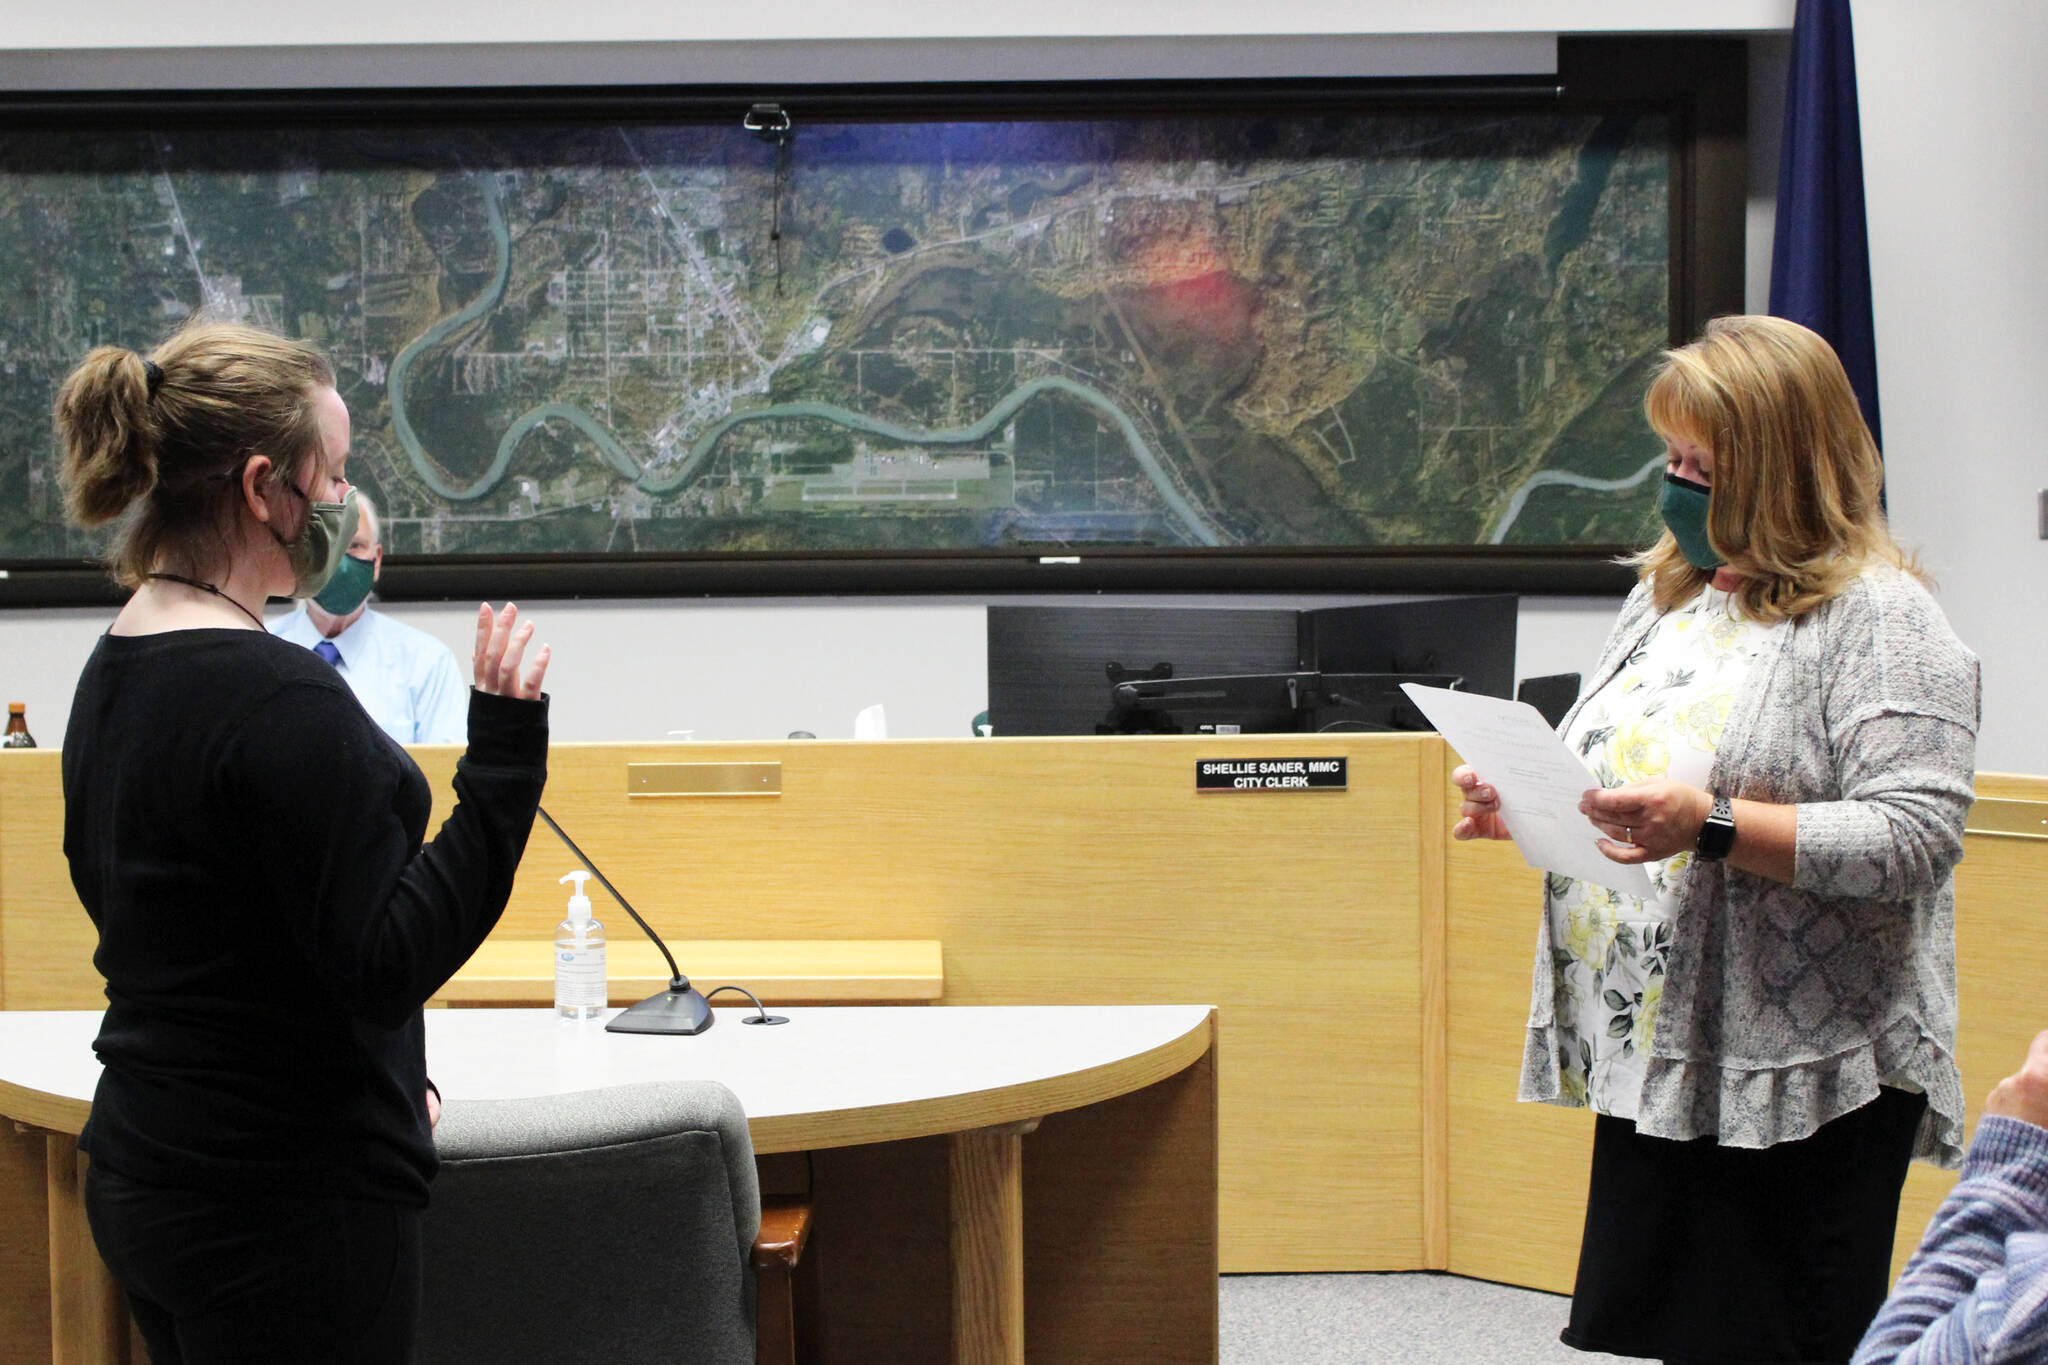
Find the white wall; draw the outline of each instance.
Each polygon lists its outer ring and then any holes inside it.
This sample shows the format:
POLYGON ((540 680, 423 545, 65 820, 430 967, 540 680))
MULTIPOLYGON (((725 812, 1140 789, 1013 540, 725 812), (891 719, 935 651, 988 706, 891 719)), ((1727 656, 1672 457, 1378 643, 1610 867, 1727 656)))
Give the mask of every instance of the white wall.
MULTIPOLYGON (((1861 0, 1857 12, 1880 358, 1894 516, 1902 538, 1923 548, 1958 630, 1986 661, 1986 722, 1979 760, 1985 769, 2048 772, 2048 738, 2027 695, 2044 674, 2048 547, 2031 538, 2033 493, 2048 477, 2018 410, 2045 348, 2030 324, 2044 312, 2042 257, 2030 235, 2044 219, 2042 166, 2048 162, 2041 7, 2029 0, 1927 7, 1914 0, 1861 0)), ((555 649, 556 734, 570 740, 652 737, 684 727, 705 739, 778 736, 796 727, 844 737, 859 706, 884 701, 893 735, 961 735, 986 696, 981 600, 880 598, 854 600, 530 603, 530 611, 555 649)), ((926 79, 998 69, 1011 76, 1069 75, 1087 41, 1147 34, 1154 74, 1199 74, 1220 48, 1300 61, 1302 38, 1461 35, 1453 46, 1353 41, 1338 47, 1342 62, 1513 70, 1529 48, 1488 46, 1491 36, 1664 29, 1754 32, 1748 306, 1761 309, 1766 295, 1775 155, 1790 0, 1718 4, 1387 0, 1258 7, 1207 0, 1117 6, 1040 3, 992 28, 986 12, 900 0, 857 10, 863 36, 921 32, 939 45, 917 48, 926 79)), ((265 5, 216 4, 200 18, 132 0, 93 7, 46 7, 0 34, 0 84, 253 84, 251 73, 297 72, 299 84, 366 56, 351 34, 407 35, 418 27, 371 22, 377 3, 348 10, 345 24, 265 5), (264 53, 219 51, 242 42, 280 45, 264 53)), ((558 38, 559 6, 498 8, 472 28, 459 5, 437 7, 428 39, 451 47, 374 55, 379 68, 446 82, 468 71, 508 79, 595 79, 623 44, 664 57, 731 42, 724 52, 797 70, 826 51, 845 53, 846 6, 815 4, 702 16, 696 6, 651 17, 635 6, 601 0, 577 8, 578 43, 558 38), (502 40, 489 48, 460 42, 480 30, 502 40)), ((75 676, 105 618, 96 612, 34 611, 0 614, 0 693, 26 701, 39 739, 57 743, 75 676)), ((1614 610, 1611 600, 1526 599, 1519 628, 1518 677, 1588 666, 1614 610)), ((406 605, 392 611, 465 649, 470 608, 406 605)), ((878 72, 907 60, 899 39, 864 50, 878 72)), ((1271 599, 1189 599, 1186 603, 1268 605, 1271 599)), ((1289 606, 1362 599, 1284 599, 1289 606)))
MULTIPOLYGON (((966 737, 973 717, 986 708, 985 601, 1056 606, 1077 598, 1017 597, 996 599, 731 600, 651 603, 616 601, 544 601, 522 604, 522 615, 536 623, 536 640, 551 646, 552 733, 564 741, 652 739, 686 728, 701 740, 777 738, 800 728, 826 739, 851 737, 854 713, 870 703, 883 703, 892 737, 966 737)), ((31 731, 43 746, 60 745, 75 679, 111 615, 110 611, 41 610, 0 613, 0 694, 27 703, 31 731)), ((1614 613, 1611 599, 1525 598, 1518 628, 1517 677, 1582 670, 1596 653, 1614 613)), ((473 604, 399 604, 389 614, 442 638, 467 664, 476 614, 473 604)), ((1105 605, 1256 605, 1294 608, 1386 600, 1372 597, 1150 598, 1081 598, 1105 605)))
POLYGON ((787 0, 775 5, 647 5, 641 0, 434 0, 363 0, 347 6, 290 7, 267 0, 215 0, 204 6, 104 0, 98 5, 19 5, 0 29, 0 85, 20 88, 686 82, 1047 79, 1183 75, 1468 74, 1549 69, 1545 42, 1559 32, 1694 30, 1753 31, 1788 28, 1794 0, 1716 0, 1709 20, 1698 3, 1664 0, 1293 0, 1286 4, 1248 5, 1239 0, 1034 0, 1029 4, 974 6, 951 0, 787 0))
POLYGON ((1865 0, 1855 9, 1882 410, 1892 513, 1900 539, 1920 547, 1954 627, 1984 661, 1984 714, 1978 765, 1987 770, 2048 773, 2048 731, 2041 704, 2048 672, 2048 544, 2038 536, 2036 496, 2048 483, 2041 414, 2048 308, 2048 9, 2035 0, 1982 0, 1932 6, 1913 0, 1865 0))
POLYGON ((871 0, 854 7, 837 0, 787 0, 772 6, 648 6, 641 0, 582 0, 572 8, 547 0, 366 0, 342 7, 283 8, 271 0, 216 0, 202 7, 137 0, 104 0, 94 7, 33 6, 11 15, 0 46, 26 50, 82 50, 478 44, 687 43, 963 39, 984 42, 1127 36, 1158 38, 1292 34, 1435 35, 1581 31, 1742 30, 1790 28, 1791 0, 1716 0, 1710 7, 1681 0, 1292 0, 1286 5, 1247 6, 1239 0, 1129 0, 1114 6, 1095 0, 1039 0, 1004 6, 961 5, 957 0, 871 0))

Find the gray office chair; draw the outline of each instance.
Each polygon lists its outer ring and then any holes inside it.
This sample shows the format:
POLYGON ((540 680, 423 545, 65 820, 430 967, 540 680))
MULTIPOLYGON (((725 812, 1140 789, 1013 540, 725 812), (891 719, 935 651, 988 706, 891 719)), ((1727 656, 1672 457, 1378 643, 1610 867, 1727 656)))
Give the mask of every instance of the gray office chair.
POLYGON ((527 1100, 449 1101, 435 1133, 441 1164, 425 1219, 421 1365, 674 1361, 702 1365, 752 1365, 756 1358, 756 1240, 762 1226, 759 1187, 746 1120, 733 1093, 716 1082, 678 1080, 527 1100))

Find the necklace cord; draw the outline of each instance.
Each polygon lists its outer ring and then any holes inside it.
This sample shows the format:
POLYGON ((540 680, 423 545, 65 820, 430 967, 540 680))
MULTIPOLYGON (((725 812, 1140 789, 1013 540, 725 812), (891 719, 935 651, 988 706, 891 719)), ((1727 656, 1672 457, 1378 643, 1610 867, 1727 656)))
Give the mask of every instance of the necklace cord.
POLYGON ((173 573, 163 572, 150 572, 144 576, 152 580, 165 580, 207 592, 224 600, 248 617, 259 631, 266 629, 261 618, 215 585, 173 573))

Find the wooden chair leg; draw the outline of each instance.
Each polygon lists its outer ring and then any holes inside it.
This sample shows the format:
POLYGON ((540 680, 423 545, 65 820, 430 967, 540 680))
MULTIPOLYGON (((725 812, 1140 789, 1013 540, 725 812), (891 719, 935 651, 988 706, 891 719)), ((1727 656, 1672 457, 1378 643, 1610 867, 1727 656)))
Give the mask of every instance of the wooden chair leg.
POLYGON ((806 1201, 791 1199, 763 1200, 761 1227, 752 1253, 757 1295, 757 1365, 795 1365, 797 1354, 794 1278, 810 1231, 811 1209, 806 1201))
POLYGON ((822 1247, 809 1247, 795 1270, 793 1287, 795 1326, 796 1365, 824 1365, 827 1337, 824 1319, 823 1262, 825 1258, 822 1247))
POLYGON ((792 1298, 792 1275, 783 1267, 756 1267, 757 1300, 757 1336, 756 1365, 795 1365, 794 1312, 792 1298))

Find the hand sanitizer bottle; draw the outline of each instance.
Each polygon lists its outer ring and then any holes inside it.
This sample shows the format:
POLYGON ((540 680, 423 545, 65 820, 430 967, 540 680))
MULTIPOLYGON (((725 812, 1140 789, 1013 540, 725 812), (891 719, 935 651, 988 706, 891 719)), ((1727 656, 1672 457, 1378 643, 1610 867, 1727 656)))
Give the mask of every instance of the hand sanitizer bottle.
POLYGON ((559 1017, 577 1019, 595 1019, 601 1015, 608 1003, 605 930, 592 916, 592 903, 584 892, 584 881, 592 874, 579 869, 562 877, 560 882, 576 881, 575 890, 568 903, 568 917, 557 926, 555 941, 555 1007, 559 1017))

